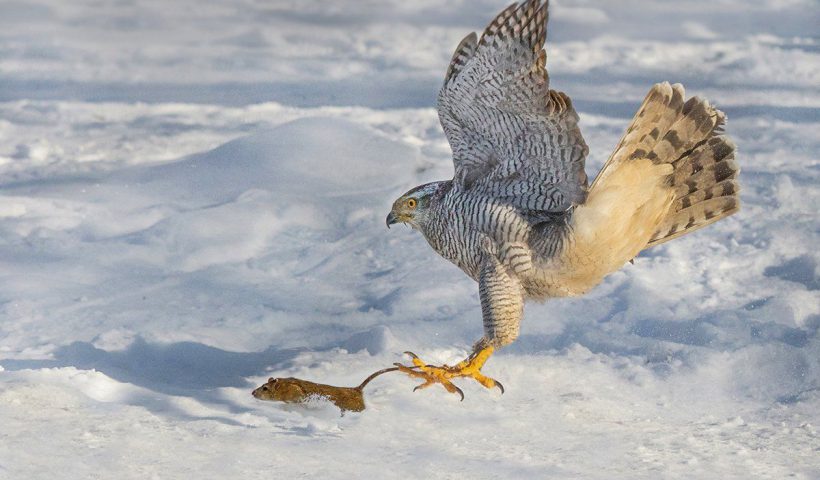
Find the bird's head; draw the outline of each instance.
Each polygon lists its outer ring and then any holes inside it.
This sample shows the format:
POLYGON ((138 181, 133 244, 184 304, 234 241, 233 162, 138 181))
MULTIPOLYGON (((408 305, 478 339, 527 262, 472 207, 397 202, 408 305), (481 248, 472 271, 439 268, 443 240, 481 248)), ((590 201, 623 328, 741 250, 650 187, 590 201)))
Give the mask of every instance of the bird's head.
POLYGON ((439 201, 448 188, 451 182, 434 182, 418 186, 410 190, 398 198, 393 204, 391 211, 387 216, 386 221, 388 228, 393 224, 398 223, 405 223, 416 229, 421 229, 426 223, 432 207, 439 201))

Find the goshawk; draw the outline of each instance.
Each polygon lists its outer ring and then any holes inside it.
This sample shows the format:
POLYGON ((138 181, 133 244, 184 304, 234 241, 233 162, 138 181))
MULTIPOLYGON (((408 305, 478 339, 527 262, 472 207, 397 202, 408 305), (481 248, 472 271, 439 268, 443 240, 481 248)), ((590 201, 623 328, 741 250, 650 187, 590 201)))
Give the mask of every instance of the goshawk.
POLYGON ((457 46, 438 96, 438 115, 453 152, 454 179, 419 185, 395 200, 386 224, 404 222, 421 232, 432 248, 478 282, 485 333, 467 359, 455 366, 430 366, 411 353, 414 365, 401 370, 426 381, 420 387, 441 383, 449 392, 462 393, 450 380, 457 377, 472 377, 488 388, 502 385, 480 373, 481 367, 494 350, 517 339, 525 301, 584 294, 645 249, 686 234, 739 211, 735 146, 722 132, 726 116, 700 97, 685 99, 682 85, 663 82, 652 87, 617 147, 590 186, 583 166, 588 150, 578 126, 578 117, 567 94, 550 89, 544 46, 548 13, 547 1, 531 0, 505 8, 478 37, 472 32, 457 46))

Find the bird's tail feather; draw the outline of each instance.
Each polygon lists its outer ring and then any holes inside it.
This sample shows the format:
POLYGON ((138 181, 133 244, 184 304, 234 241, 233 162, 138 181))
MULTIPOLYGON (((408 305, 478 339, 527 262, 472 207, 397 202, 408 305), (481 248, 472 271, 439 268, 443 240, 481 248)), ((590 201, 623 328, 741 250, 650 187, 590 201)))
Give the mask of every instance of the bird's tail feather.
POLYGON ((664 180, 674 191, 672 204, 647 243, 645 248, 659 244, 708 225, 739 210, 739 186, 736 180, 739 170, 735 157, 735 147, 731 139, 721 133, 726 119, 725 115, 698 96, 684 102, 684 88, 679 84, 671 85, 665 82, 653 86, 616 149, 592 185, 591 192, 621 165, 637 159, 649 159, 655 164, 671 164, 673 170, 664 180))
POLYGON ((739 167, 734 157, 735 147, 732 140, 722 134, 711 138, 672 164, 675 170, 671 179, 672 184, 675 189, 675 200, 663 221, 647 244, 647 248, 667 241, 706 226, 739 210, 740 204, 738 195, 740 188, 736 179, 739 172, 739 167))
POLYGON ((570 221, 571 240, 550 267, 550 273, 561 278, 562 288, 560 295, 572 295, 588 291, 606 275, 618 269, 644 249, 700 228, 737 211, 739 207, 737 177, 738 167, 734 159, 734 144, 720 132, 726 116, 698 97, 685 101, 683 86, 661 83, 652 88, 620 143, 591 186, 585 202, 574 209, 570 221))

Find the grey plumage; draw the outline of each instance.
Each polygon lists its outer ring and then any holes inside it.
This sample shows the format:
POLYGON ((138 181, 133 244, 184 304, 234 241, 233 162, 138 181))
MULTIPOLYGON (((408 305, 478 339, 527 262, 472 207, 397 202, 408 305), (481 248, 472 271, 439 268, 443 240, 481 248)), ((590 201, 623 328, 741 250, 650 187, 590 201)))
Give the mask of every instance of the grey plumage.
POLYGON ((577 124, 578 118, 567 95, 550 90, 543 44, 546 37, 547 5, 536 1, 528 1, 519 6, 514 4, 503 11, 487 28, 477 42, 474 33, 467 36, 457 49, 438 97, 438 109, 441 122, 452 148, 455 168, 455 181, 461 188, 484 192, 521 209, 537 212, 559 212, 584 201, 586 188, 584 161, 588 151, 577 124))
POLYGON ((682 85, 656 84, 650 91, 619 144, 590 187, 583 167, 588 150, 578 126, 578 117, 568 96, 550 89, 543 44, 546 37, 547 3, 532 0, 509 6, 492 21, 479 39, 473 32, 457 46, 438 97, 439 118, 453 151, 454 179, 415 187, 395 201, 387 223, 406 222, 421 232, 433 249, 478 282, 486 336, 477 345, 503 346, 517 338, 525 300, 583 294, 642 250, 689 232, 736 212, 739 206, 734 143, 721 133, 726 117, 697 96, 686 101, 682 85))

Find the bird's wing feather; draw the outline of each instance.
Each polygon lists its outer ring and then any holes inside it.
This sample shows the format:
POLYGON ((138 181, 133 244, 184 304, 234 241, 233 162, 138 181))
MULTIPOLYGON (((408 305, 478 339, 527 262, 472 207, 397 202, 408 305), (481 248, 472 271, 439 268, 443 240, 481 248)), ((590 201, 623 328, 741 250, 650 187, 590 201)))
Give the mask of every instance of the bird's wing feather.
POLYGON ((547 5, 539 0, 529 0, 519 5, 513 4, 498 15, 479 38, 473 33, 464 38, 455 51, 438 98, 439 117, 453 151, 456 184, 465 189, 479 189, 484 193, 529 212, 558 212, 585 201, 587 185, 584 163, 588 150, 578 126, 578 117, 568 96, 550 89, 543 46, 546 37, 547 5))

